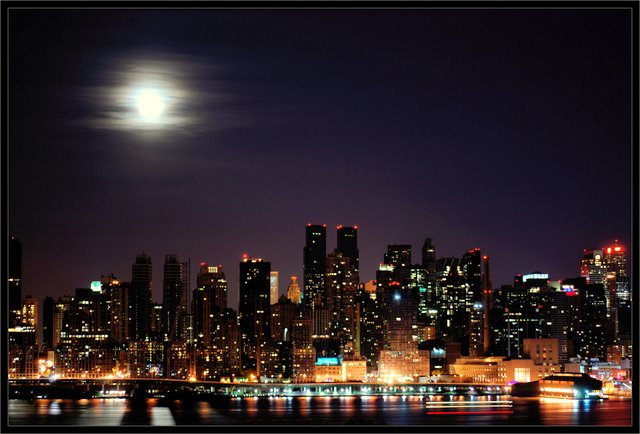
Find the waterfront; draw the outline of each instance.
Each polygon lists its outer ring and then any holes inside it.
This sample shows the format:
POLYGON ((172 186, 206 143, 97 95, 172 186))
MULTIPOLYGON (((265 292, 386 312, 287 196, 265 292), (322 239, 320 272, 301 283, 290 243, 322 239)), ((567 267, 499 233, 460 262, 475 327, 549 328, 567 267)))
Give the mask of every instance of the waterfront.
POLYGON ((155 398, 139 399, 87 399, 73 400, 57 399, 9 400, 9 425, 75 425, 86 426, 151 425, 155 426, 314 425, 381 425, 386 426, 461 425, 489 426, 494 425, 627 426, 632 423, 632 400, 613 398, 606 400, 567 400, 536 398, 514 398, 506 396, 417 396, 272 397, 234 398, 220 402, 168 400, 155 398))

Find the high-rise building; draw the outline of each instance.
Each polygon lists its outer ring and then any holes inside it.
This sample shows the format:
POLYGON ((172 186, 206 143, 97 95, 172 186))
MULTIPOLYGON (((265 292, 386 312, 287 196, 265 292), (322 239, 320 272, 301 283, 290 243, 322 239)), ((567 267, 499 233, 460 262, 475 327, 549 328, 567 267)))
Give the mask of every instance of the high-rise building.
POLYGON ((188 277, 187 264, 180 262, 177 255, 171 254, 165 257, 163 280, 163 310, 164 316, 163 321, 164 333, 164 341, 177 341, 182 339, 180 326, 182 317, 187 314, 188 298, 187 299, 188 277))
POLYGON ((270 304, 274 304, 278 302, 279 296, 279 271, 271 271, 270 276, 270 304))
POLYGON ((466 309, 468 313, 469 323, 468 327, 469 331, 469 356, 479 356, 483 354, 484 350, 483 338, 484 334, 484 317, 482 285, 482 271, 481 252, 479 248, 475 248, 470 250, 463 255, 460 263, 466 288, 466 309))
POLYGON ((290 300, 296 304, 300 304, 302 295, 300 287, 297 282, 297 276, 291 276, 291 281, 288 287, 287 292, 287 296, 290 300))
POLYGON ((393 267, 393 279, 402 284, 406 284, 410 278, 411 260, 411 245, 390 244, 387 248, 387 252, 384 256, 384 263, 393 267))
POLYGON ((241 340, 241 361, 244 372, 254 372, 258 378, 259 372, 261 347, 270 336, 271 330, 270 324, 271 316, 269 298, 270 300, 270 278, 271 264, 259 258, 250 258, 245 256, 240 264, 240 294, 239 317, 241 340))
POLYGON ((197 287, 193 290, 192 311, 194 322, 194 338, 199 344, 220 346, 222 344, 218 341, 222 338, 221 330, 224 317, 224 312, 227 307, 227 282, 226 277, 222 269, 222 265, 212 266, 202 262, 200 265, 200 270, 197 276, 197 287))
POLYGON ((607 267, 604 261, 603 250, 585 249, 581 263, 581 276, 586 278, 588 284, 604 284, 607 271, 607 267))
POLYGON ((358 226, 348 227, 340 225, 337 228, 337 250, 341 252, 344 256, 349 258, 350 264, 356 274, 359 275, 359 253, 357 241, 357 236, 358 226))
POLYGON ((130 327, 129 336, 135 340, 145 340, 149 334, 150 325, 149 321, 151 314, 151 296, 152 274, 152 265, 151 258, 144 252, 136 257, 135 263, 132 266, 131 290, 129 295, 130 299, 128 302, 130 306, 130 327))
POLYGON ((11 235, 9 242, 8 286, 8 301, 10 326, 15 326, 19 325, 22 306, 22 245, 17 237, 11 235))
POLYGON ((274 341, 285 341, 289 342, 291 339, 292 321, 296 318, 297 308, 297 304, 293 302, 288 298, 283 295, 280 298, 277 303, 271 304, 271 336, 274 341))
POLYGON ((469 315, 467 299, 468 297, 468 287, 462 267, 460 258, 448 257, 450 258, 439 258, 436 263, 436 270, 438 289, 440 296, 438 311, 438 315, 437 334, 447 343, 451 343, 456 342, 461 344, 461 353, 467 355, 469 350, 469 315))
POLYGON ((609 246, 604 249, 604 262, 607 268, 607 276, 606 280, 608 300, 608 314, 614 325, 616 340, 623 339, 627 339, 631 337, 631 311, 632 293, 630 285, 630 281, 627 271, 625 249, 616 239, 613 245, 609 246))
POLYGON ((54 331, 55 300, 51 297, 45 297, 44 302, 43 300, 42 315, 43 319, 42 324, 42 343, 43 351, 52 350, 54 349, 53 339, 54 331))
POLYGON ((367 367, 373 371, 377 371, 378 367, 378 358, 379 352, 382 346, 383 324, 383 318, 379 303, 376 297, 376 281, 370 281, 364 284, 364 289, 360 293, 359 305, 360 307, 360 353, 366 360, 367 367))
POLYGON ((343 346, 349 342, 355 347, 359 347, 359 342, 355 342, 355 337, 358 331, 359 325, 356 319, 357 311, 357 293, 359 286, 358 277, 355 268, 351 263, 351 258, 343 254, 341 250, 336 250, 327 256, 327 306, 331 315, 329 334, 339 338, 343 346))
POLYGON ((325 307, 326 300, 326 225, 317 225, 307 224, 306 229, 306 242, 303 253, 303 302, 313 309, 325 307))
POLYGON ((129 301, 136 298, 131 295, 132 290, 131 284, 126 282, 120 282, 116 279, 112 277, 107 277, 102 279, 101 284, 101 290, 104 291, 106 300, 109 305, 109 326, 110 334, 116 344, 120 344, 128 342, 130 340, 144 340, 140 337, 134 339, 134 334, 138 330, 136 327, 137 318, 132 312, 134 304, 129 301))
POLYGON ((483 258, 482 291, 482 295, 483 311, 484 315, 483 320, 483 352, 486 356, 491 354, 491 313, 493 309, 493 289, 490 271, 490 267, 489 256, 484 255, 483 258))
POLYGON ((422 249, 422 267, 426 274, 424 282, 426 291, 421 299, 421 307, 419 307, 422 321, 428 326, 436 327, 437 319, 437 315, 440 296, 438 292, 439 286, 437 285, 436 270, 436 248, 431 239, 427 237, 422 249))

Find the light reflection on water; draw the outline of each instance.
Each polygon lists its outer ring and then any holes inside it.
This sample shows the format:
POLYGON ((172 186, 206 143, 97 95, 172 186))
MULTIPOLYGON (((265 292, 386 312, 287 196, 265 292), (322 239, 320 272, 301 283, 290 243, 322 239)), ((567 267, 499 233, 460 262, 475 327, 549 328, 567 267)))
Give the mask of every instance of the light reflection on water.
POLYGON ((623 426, 631 424, 631 401, 613 398, 605 401, 581 401, 541 398, 513 398, 494 396, 378 396, 302 397, 236 398, 223 403, 168 401, 150 399, 143 401, 119 399, 64 400, 41 399, 33 401, 9 400, 9 425, 86 425, 103 426, 126 425, 196 425, 200 426, 215 425, 302 425, 306 424, 325 425, 357 424, 380 425, 551 425, 582 425, 623 426))

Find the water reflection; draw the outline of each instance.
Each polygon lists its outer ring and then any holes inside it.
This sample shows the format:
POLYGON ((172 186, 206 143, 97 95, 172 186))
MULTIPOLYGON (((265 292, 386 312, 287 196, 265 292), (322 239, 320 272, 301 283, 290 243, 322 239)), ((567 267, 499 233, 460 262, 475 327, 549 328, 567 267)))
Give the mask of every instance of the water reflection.
POLYGON ((631 424, 631 400, 610 399, 606 401, 572 401, 555 399, 521 398, 510 399, 503 396, 471 396, 413 395, 409 396, 350 396, 243 398, 208 402, 149 399, 124 399, 56 400, 43 399, 32 401, 9 400, 9 425, 84 425, 103 426, 126 425, 182 426, 283 425, 330 425, 353 424, 386 425, 505 425, 601 425, 622 426, 631 424))

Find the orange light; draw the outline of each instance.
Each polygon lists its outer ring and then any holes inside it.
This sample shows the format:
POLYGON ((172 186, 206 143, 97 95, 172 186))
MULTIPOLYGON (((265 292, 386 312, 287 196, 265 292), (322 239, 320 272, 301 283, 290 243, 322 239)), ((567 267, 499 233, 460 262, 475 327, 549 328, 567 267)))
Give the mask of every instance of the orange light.
POLYGON ((619 252, 623 249, 621 247, 617 246, 615 248, 614 246, 614 250, 615 252, 619 252))
POLYGON ((608 249, 607 247, 607 252, 609 255, 612 251, 612 248, 610 247, 608 249))

